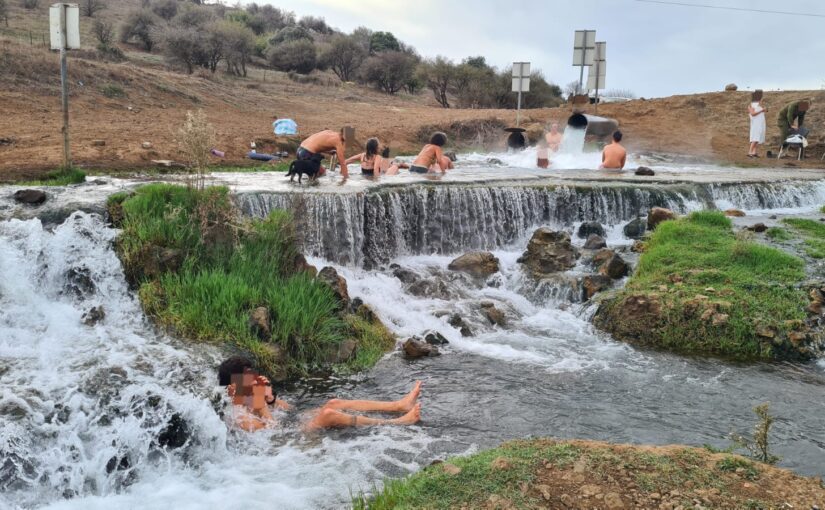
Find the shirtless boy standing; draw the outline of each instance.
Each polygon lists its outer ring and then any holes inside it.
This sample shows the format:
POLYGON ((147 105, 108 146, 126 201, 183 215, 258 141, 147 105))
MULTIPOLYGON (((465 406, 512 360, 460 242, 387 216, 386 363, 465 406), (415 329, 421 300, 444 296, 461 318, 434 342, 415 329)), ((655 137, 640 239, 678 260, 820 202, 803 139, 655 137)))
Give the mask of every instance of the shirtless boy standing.
MULTIPOLYGON (((346 159, 345 152, 345 141, 344 130, 342 129, 338 132, 330 130, 325 130, 312 135, 303 141, 296 152, 296 156, 298 160, 306 160, 311 158, 314 154, 335 152, 339 163, 343 163, 346 159)), ((346 164, 341 164, 341 173, 343 177, 348 177, 348 170, 346 164)))
POLYGON ((554 122, 551 126, 551 130, 546 135, 547 148, 553 152, 558 152, 560 145, 562 141, 562 134, 558 130, 558 123, 554 122))
POLYGON ((621 170, 625 166, 626 160, 626 150, 620 143, 622 139, 622 133, 617 130, 612 134, 613 142, 604 148, 602 156, 602 163, 599 169, 614 169, 621 170))

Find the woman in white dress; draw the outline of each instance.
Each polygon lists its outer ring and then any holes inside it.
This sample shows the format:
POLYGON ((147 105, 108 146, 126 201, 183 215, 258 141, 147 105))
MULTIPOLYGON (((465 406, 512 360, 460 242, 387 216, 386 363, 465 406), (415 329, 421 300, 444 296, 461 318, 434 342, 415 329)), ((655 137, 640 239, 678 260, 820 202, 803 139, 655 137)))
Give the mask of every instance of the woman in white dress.
POLYGON ((748 108, 750 121, 750 144, 748 157, 758 158, 757 149, 757 145, 765 143, 766 123, 765 114, 767 110, 762 103, 762 90, 756 90, 752 95, 752 100, 748 108))

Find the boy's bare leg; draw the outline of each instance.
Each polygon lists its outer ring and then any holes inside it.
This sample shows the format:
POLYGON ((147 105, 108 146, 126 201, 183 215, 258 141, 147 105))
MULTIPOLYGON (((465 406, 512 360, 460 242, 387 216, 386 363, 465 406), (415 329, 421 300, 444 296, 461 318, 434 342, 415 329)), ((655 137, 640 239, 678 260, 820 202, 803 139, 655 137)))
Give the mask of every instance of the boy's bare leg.
POLYGON ((327 402, 322 409, 359 411, 364 412, 401 412, 405 413, 411 410, 415 404, 420 393, 421 381, 417 381, 411 391, 406 396, 399 400, 390 402, 384 401, 354 400, 332 399, 327 402))
POLYGON ((406 414, 400 417, 392 419, 379 419, 356 415, 349 414, 336 410, 328 408, 322 408, 305 426, 305 430, 315 430, 329 428, 338 428, 381 425, 411 425, 417 423, 420 419, 420 403, 416 403, 406 414))

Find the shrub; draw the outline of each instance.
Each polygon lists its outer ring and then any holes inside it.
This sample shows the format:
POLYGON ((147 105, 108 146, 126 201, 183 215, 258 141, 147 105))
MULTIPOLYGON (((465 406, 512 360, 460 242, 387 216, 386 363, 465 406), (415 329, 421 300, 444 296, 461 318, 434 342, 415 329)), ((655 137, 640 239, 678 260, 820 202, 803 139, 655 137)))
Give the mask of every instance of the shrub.
POLYGON ((352 81, 355 77, 355 73, 363 63, 367 57, 367 51, 361 46, 357 40, 350 36, 339 35, 334 37, 330 43, 329 47, 323 53, 320 60, 323 65, 330 68, 342 82, 352 81))
POLYGON ((269 45, 276 46, 283 43, 293 41, 304 40, 313 41, 312 35, 310 34, 308 30, 302 27, 294 26, 289 26, 280 30, 273 36, 269 40, 269 45))
POLYGON ((416 65, 415 57, 408 54, 396 51, 387 51, 368 58, 364 63, 361 70, 362 79, 388 94, 395 94, 407 84, 413 76, 416 65))
POLYGON ((82 0, 80 3, 80 11, 83 16, 89 17, 93 17, 98 12, 106 8, 106 3, 102 0, 82 0))
POLYGON ((328 26, 323 18, 312 16, 304 16, 298 21, 298 26, 305 29, 314 31, 320 34, 332 34, 335 30, 328 26))
POLYGON ((100 45, 108 47, 114 40, 114 26, 110 23, 96 18, 92 26, 92 33, 100 45))
POLYGON ((401 46, 398 40, 392 33, 379 31, 380 32, 374 32, 370 35, 369 44, 369 51, 371 55, 383 52, 391 51, 396 52, 401 51, 401 46))
POLYGON ((166 20, 170 20, 176 16, 178 12, 178 0, 157 0, 152 3, 150 8, 154 14, 166 20))
POLYGON ((113 84, 108 84, 101 87, 100 88, 101 93, 105 96, 109 98, 119 98, 127 96, 125 92, 119 85, 113 84))
POLYGON ((26 9, 32 10, 37 8, 39 5, 39 0, 21 0, 21 6, 26 9))
POLYGON ((156 43, 153 33, 158 24, 159 18, 150 10, 144 9, 131 12, 121 26, 121 42, 126 43, 134 41, 138 41, 146 51, 151 52, 156 43))
POLYGON ((255 46, 256 42, 254 34, 249 28, 238 23, 225 21, 218 25, 216 29, 219 33, 224 43, 224 56, 227 66, 227 71, 238 76, 247 76, 247 64, 255 53, 255 46))
POLYGON ((308 40, 297 40, 280 44, 270 49, 269 54, 269 61, 273 68, 283 71, 295 71, 302 74, 306 74, 312 71, 316 66, 317 59, 315 46, 313 42, 308 40))

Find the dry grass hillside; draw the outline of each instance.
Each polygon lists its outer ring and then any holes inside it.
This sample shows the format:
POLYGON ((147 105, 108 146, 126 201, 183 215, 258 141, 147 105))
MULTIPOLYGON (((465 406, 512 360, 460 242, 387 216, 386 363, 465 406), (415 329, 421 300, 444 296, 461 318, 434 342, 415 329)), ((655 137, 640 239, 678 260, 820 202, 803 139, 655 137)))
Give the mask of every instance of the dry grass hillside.
MULTIPOLYGON (((188 110, 203 109, 217 132, 217 147, 227 152, 228 162, 241 162, 251 139, 269 137, 271 117, 275 114, 296 119, 303 134, 344 125, 355 126, 359 140, 375 135, 399 152, 413 152, 420 146, 422 133, 437 127, 464 133, 464 146, 505 140, 499 127, 515 123, 515 112, 505 110, 442 109, 436 106, 431 94, 389 96, 358 85, 344 84, 321 72, 297 82, 284 73, 254 67, 246 79, 205 72, 186 75, 167 68, 160 55, 141 52, 121 44, 129 59, 121 64, 99 60, 94 52, 90 18, 81 18, 82 41, 91 48, 71 53, 69 68, 71 95, 71 129, 73 158, 79 166, 104 169, 126 169, 149 165, 152 159, 180 159, 176 134, 188 110), (142 141, 152 143, 152 149, 142 149, 142 141)), ((25 10, 12 1, 8 28, 0 26, 0 181, 33 176, 60 164, 61 149, 58 57, 43 46, 47 24, 46 2, 36 11, 25 10)), ((597 113, 616 118, 625 134, 626 146, 632 151, 653 151, 693 155, 719 162, 752 165, 777 163, 746 158, 748 125, 748 92, 720 92, 602 105, 597 113)), ((817 166, 825 146, 825 92, 767 92, 769 142, 776 137, 775 115, 786 102, 802 97, 814 97, 814 105, 805 123, 812 129, 812 146, 804 166, 817 166)), ((570 112, 569 106, 550 109, 528 110, 522 117, 525 124, 565 120, 570 112)), ((97 15, 117 24, 134 4, 134 0, 109 0, 107 9, 97 15)))

